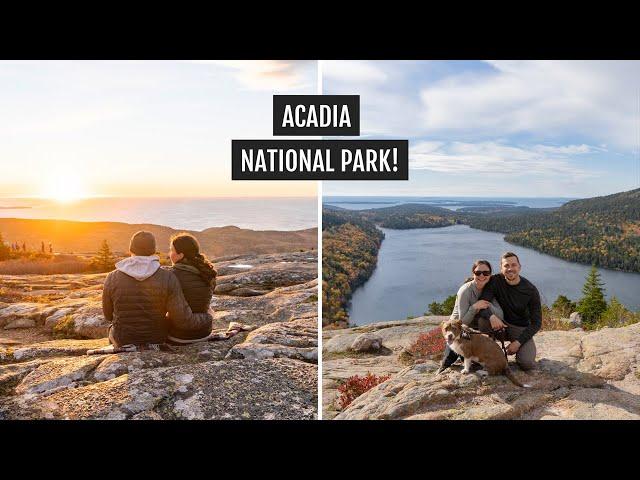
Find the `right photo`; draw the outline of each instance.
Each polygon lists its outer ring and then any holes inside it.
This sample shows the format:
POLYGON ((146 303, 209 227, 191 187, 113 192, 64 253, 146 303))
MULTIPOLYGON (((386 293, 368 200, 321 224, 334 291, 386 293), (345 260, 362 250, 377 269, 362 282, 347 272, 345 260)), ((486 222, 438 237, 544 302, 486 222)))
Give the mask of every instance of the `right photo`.
POLYGON ((323 95, 360 95, 360 139, 409 139, 409 179, 405 181, 324 181, 322 188, 322 418, 326 420, 562 420, 581 419, 614 420, 640 419, 640 90, 640 61, 321 61, 323 95))

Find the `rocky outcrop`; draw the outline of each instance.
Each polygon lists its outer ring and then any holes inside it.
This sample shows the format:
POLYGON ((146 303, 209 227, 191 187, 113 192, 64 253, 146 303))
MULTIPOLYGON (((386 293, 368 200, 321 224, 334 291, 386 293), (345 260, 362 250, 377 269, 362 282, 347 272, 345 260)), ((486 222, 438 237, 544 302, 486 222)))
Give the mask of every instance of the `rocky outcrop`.
MULTIPOLYGON (((317 257, 315 252, 296 252, 292 253, 228 257, 215 265, 219 273, 217 281, 216 292, 211 305, 214 312, 214 327, 222 328, 232 321, 248 324, 263 325, 268 323, 288 321, 297 318, 310 318, 317 315, 317 257)), ((14 301, 0 303, 0 329, 41 327, 62 337, 93 338, 102 338, 106 336, 108 325, 103 316, 101 302, 102 287, 106 274, 85 275, 52 275, 0 276, 2 285, 7 291, 3 297, 14 295, 14 301)))
POLYGON ((382 322, 345 329, 328 330, 323 332, 323 352, 331 358, 331 354, 343 354, 351 350, 354 342, 361 336, 373 335, 382 341, 382 345, 388 349, 398 352, 412 344, 420 334, 424 333, 437 326, 444 319, 449 317, 433 316, 425 316, 407 320, 382 322))
POLYGON ((420 334, 435 328, 444 317, 428 316, 407 320, 383 322, 345 329, 323 330, 323 380, 322 385, 323 419, 330 419, 336 416, 339 412, 336 405, 337 389, 342 382, 355 375, 362 376, 371 373, 377 376, 392 375, 397 373, 406 367, 401 358, 402 351, 417 339, 420 334), (357 348, 361 339, 373 337, 381 341, 380 349, 361 352, 353 349, 354 342, 357 348))
POLYGON ((105 275, 1 276, 4 303, 0 303, 0 419, 28 419, 41 418, 64 419, 317 419, 317 268, 315 252, 298 252, 289 254, 257 255, 229 258, 216 264, 219 271, 218 287, 228 285, 226 293, 216 292, 212 304, 215 314, 214 327, 224 331, 231 320, 258 326, 250 332, 241 332, 228 339, 176 347, 169 351, 148 351, 86 356, 87 350, 107 346, 106 326, 101 309, 101 286, 105 275), (242 288, 252 289, 252 293, 245 297, 242 288), (16 302, 7 301, 14 294, 16 302))
MULTIPOLYGON (((355 336, 358 329, 334 330, 323 341, 324 348, 334 350, 323 364, 323 418, 350 419, 640 419, 640 324, 615 329, 609 328, 591 332, 579 330, 539 332, 535 337, 538 350, 536 371, 524 372, 513 365, 512 369, 520 380, 532 386, 526 390, 516 386, 503 376, 484 377, 477 373, 462 375, 460 366, 454 366, 439 376, 435 375, 438 365, 437 361, 428 360, 414 365, 405 365, 402 360, 403 348, 398 340, 404 329, 396 322, 365 326, 383 337, 385 330, 396 329, 387 335, 391 347, 384 354, 363 356, 337 349, 337 344, 347 344, 345 336, 355 336), (363 375, 368 372, 378 375, 392 375, 389 379, 357 398, 342 412, 335 406, 336 390, 341 381, 355 374, 363 375)), ((423 317, 408 322, 404 330, 409 342, 417 338, 416 328, 421 325, 423 333, 432 328, 437 318, 423 317)))
POLYGON ((238 358, 259 359, 287 357, 317 363, 318 359, 318 327, 316 318, 305 318, 297 320, 268 324, 249 333, 245 341, 232 347, 228 355, 229 358, 238 358))
POLYGON ((351 344, 350 349, 355 352, 362 352, 377 351, 381 349, 382 345, 382 337, 373 333, 363 333, 358 335, 351 344))

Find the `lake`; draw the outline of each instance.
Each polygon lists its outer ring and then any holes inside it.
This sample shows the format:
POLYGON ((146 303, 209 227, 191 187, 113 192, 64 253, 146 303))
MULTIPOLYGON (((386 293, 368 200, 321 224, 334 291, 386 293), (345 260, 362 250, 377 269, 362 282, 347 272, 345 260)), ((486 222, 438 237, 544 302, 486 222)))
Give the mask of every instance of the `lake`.
POLYGON ((193 198, 125 198, 103 197, 86 199, 68 203, 61 203, 49 200, 22 198, 0 198, 0 217, 43 219, 60 219, 80 221, 109 221, 129 223, 149 223, 167 226, 177 229, 202 230, 207 228, 233 225, 242 228, 258 230, 296 230, 317 227, 317 197, 291 197, 193 198))
MULTIPOLYGON (((542 302, 551 305, 559 294, 563 294, 575 301, 581 297, 581 290, 590 267, 566 261, 505 242, 502 234, 477 230, 465 225, 456 225, 451 227, 403 230, 381 229, 385 234, 379 253, 377 266, 371 278, 354 292, 349 312, 350 322, 359 325, 380 321, 404 319, 408 316, 424 315, 433 300, 440 302, 450 295, 455 293, 469 275, 474 259, 489 259, 495 274, 499 266, 499 257, 506 251, 513 251, 519 256, 522 266, 522 276, 533 282, 540 292, 542 302)), ((608 297, 614 295, 631 310, 640 310, 640 274, 599 269, 608 297)))

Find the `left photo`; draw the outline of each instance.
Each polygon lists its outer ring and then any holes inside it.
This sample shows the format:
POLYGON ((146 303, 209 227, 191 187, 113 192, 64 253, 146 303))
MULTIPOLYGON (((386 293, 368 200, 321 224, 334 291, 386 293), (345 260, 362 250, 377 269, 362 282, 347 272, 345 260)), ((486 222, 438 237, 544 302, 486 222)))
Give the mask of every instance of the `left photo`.
POLYGON ((44 419, 183 420, 247 419, 260 420, 309 420, 318 419, 318 207, 316 181, 231 181, 231 140, 272 137, 272 103, 274 94, 317 94, 317 61, 0 61, 0 162, 3 174, 0 178, 0 420, 44 419))

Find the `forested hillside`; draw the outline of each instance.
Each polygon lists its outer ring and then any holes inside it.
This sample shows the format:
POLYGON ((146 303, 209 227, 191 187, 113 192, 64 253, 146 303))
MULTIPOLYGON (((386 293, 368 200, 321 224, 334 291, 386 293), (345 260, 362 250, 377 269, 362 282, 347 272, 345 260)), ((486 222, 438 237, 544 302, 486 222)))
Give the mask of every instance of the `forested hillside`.
POLYGON ((440 227, 447 226, 458 223, 457 217, 453 211, 444 208, 426 205, 416 204, 405 204, 396 206, 360 211, 362 217, 379 225, 386 228, 399 229, 426 228, 440 227))
POLYGON ((358 212, 343 210, 331 210, 323 209, 323 292, 323 325, 333 324, 339 326, 345 326, 348 322, 348 315, 346 310, 353 290, 366 281, 372 274, 376 264, 378 251, 384 235, 377 229, 373 223, 359 217, 358 212))
POLYGON ((600 197, 572 201, 555 210, 539 212, 534 209, 526 213, 503 212, 491 215, 479 215, 469 214, 460 220, 474 228, 505 233, 506 241, 571 261, 631 272, 640 272, 640 188, 631 191, 600 197))

